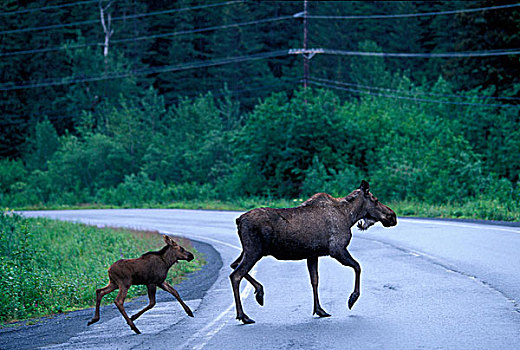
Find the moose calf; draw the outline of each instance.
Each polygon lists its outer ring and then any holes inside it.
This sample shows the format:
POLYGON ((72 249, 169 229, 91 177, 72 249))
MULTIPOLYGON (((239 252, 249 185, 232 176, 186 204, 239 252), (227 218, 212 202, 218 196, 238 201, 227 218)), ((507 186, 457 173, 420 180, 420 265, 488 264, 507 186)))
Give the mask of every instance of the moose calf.
POLYGON ((150 252, 143 254, 140 258, 132 259, 121 259, 112 264, 108 270, 109 280, 109 284, 105 287, 96 290, 96 303, 95 316, 87 323, 90 325, 98 321, 100 317, 99 312, 100 304, 102 297, 118 288, 119 292, 115 300, 115 304, 123 316, 130 327, 135 333, 140 334, 140 332, 133 322, 145 312, 154 307, 156 302, 156 286, 172 294, 179 302, 190 317, 194 316, 189 307, 185 304, 176 290, 169 284, 165 280, 170 267, 179 260, 185 260, 190 261, 194 258, 193 254, 185 249, 168 236, 163 235, 166 246, 159 251, 150 252), (148 289, 149 304, 144 308, 129 318, 123 306, 128 289, 132 285, 146 285, 148 289))

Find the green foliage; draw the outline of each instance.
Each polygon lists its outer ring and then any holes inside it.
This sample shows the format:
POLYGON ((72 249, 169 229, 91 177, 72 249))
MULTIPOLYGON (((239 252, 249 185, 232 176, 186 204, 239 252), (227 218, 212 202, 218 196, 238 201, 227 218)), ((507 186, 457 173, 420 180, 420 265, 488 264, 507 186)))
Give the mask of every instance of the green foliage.
MULTIPOLYGON (((201 202, 221 201, 240 202, 249 197, 273 199, 307 197, 316 192, 326 192, 342 197, 358 186, 361 179, 368 179, 382 201, 419 202, 438 208, 447 204, 471 209, 469 203, 486 203, 501 210, 475 208, 475 213, 487 217, 514 217, 520 192, 518 188, 520 135, 517 131, 518 115, 511 110, 492 111, 474 106, 433 104, 428 110, 416 103, 366 96, 357 101, 343 101, 329 90, 297 90, 292 97, 277 92, 260 102, 250 114, 241 114, 236 103, 229 95, 216 99, 210 94, 167 108, 153 89, 146 91, 139 102, 121 97, 115 106, 102 105, 103 118, 92 122, 95 113, 84 114, 82 133, 78 135, 67 134, 59 137, 59 147, 54 151, 45 153, 37 162, 24 164, 20 161, 2 160, 0 185, 2 205, 13 207, 91 203, 126 207, 149 206, 179 207, 179 203, 188 202, 199 208, 201 202)), ((408 78, 393 76, 393 84, 415 96, 421 97, 426 93, 453 94, 452 88, 442 77, 431 87, 415 85, 408 78)), ((38 125, 49 135, 54 135, 47 122, 38 125)))
POLYGON ((155 201, 160 201, 164 186, 160 182, 151 180, 146 173, 140 173, 136 175, 133 174, 125 176, 124 181, 115 187, 106 189, 104 188, 100 189, 96 198, 103 203, 111 204, 121 206, 128 206, 135 207, 142 203, 152 203, 155 201))
MULTIPOLYGON (((60 1, 50 0, 44 4, 56 8, 18 13, 17 10, 34 9, 41 5, 36 2, 19 2, 7 1, 0 3, 4 31, 49 26, 61 23, 94 22, 56 28, 6 33, 0 43, 0 82, 9 85, 43 84, 71 77, 75 83, 2 91, 0 101, 3 131, 0 135, 0 157, 29 158, 25 140, 35 137, 35 126, 46 115, 60 136, 68 132, 77 135, 83 132, 85 113, 90 115, 91 126, 105 125, 107 115, 128 122, 127 117, 110 110, 124 99, 132 112, 132 100, 140 101, 144 91, 153 86, 164 99, 167 107, 175 105, 185 97, 192 97, 212 91, 219 94, 226 86, 233 91, 240 91, 238 97, 242 112, 252 111, 259 100, 272 92, 261 87, 273 85, 273 89, 292 89, 295 85, 284 82, 301 76, 301 58, 294 55, 265 60, 255 60, 181 70, 172 67, 298 47, 302 45, 302 20, 291 16, 302 11, 302 2, 237 2, 220 6, 200 7, 217 4, 210 1, 164 1, 120 0, 106 8, 106 14, 125 19, 112 21, 113 32, 106 57, 100 44, 106 36, 100 23, 98 3, 86 3, 62 7, 60 1), (175 11, 169 15, 143 16, 137 14, 198 7, 192 11, 175 11), (140 70, 168 66, 172 69, 145 75, 140 70), (196 29, 221 26, 229 27, 193 33, 196 29), (259 20, 253 25, 235 26, 232 24, 259 20), (290 18, 284 20, 263 22, 260 21, 285 16, 290 18)), ((520 24, 518 8, 441 16, 412 17, 381 20, 351 20, 346 26, 344 20, 311 20, 308 24, 308 47, 323 47, 331 49, 376 52, 458 52, 517 48, 520 24)), ((494 96, 518 96, 519 64, 516 55, 467 59, 463 58, 414 59, 317 55, 312 60, 312 75, 316 77, 391 88, 391 76, 406 74, 415 82, 434 82, 440 74, 453 85, 454 92, 472 94, 484 89, 494 96)), ((497 0, 482 1, 350 2, 309 2, 309 15, 403 14, 465 9, 501 5, 497 0)), ((41 150, 30 166, 44 166, 49 154, 41 150)), ((136 139, 132 152, 145 152, 139 148, 140 140, 136 139)))
POLYGON ((363 176, 358 168, 353 165, 349 164, 343 169, 338 171, 333 168, 328 169, 322 164, 316 155, 311 166, 305 173, 305 179, 302 185, 302 193, 303 197, 309 197, 316 193, 321 192, 328 193, 336 197, 343 197, 358 186, 363 176))
MULTIPOLYGON (((436 206, 451 205, 471 208, 471 203, 485 203, 494 209, 503 205, 506 211, 496 210, 496 216, 509 217, 518 201, 520 174, 520 123, 518 108, 479 108, 478 103, 516 103, 512 100, 493 100, 475 97, 518 96, 520 90, 518 56, 438 59, 411 59, 356 56, 316 55, 312 60, 311 76, 382 88, 371 93, 395 94, 384 89, 400 90, 403 97, 474 103, 474 106, 428 103, 341 91, 334 93, 325 90, 289 91, 285 80, 301 75, 301 60, 293 55, 274 59, 249 61, 145 75, 133 73, 149 67, 165 67, 253 54, 301 46, 301 21, 293 19, 236 27, 232 23, 290 15, 301 12, 301 2, 242 2, 187 11, 178 11, 169 16, 136 16, 112 23, 114 31, 106 57, 97 43, 105 37, 101 25, 97 24, 42 30, 4 34, 0 51, 6 54, 0 62, 1 84, 43 84, 72 76, 73 84, 1 91, 2 131, 0 141, 0 203, 8 207, 92 204, 126 206, 177 206, 179 201, 214 201, 249 202, 249 198, 300 198, 322 190, 338 196, 347 194, 363 178, 370 180, 380 198, 436 206), (206 32, 186 33, 195 29, 226 25, 230 27, 206 32), (40 48, 53 50, 25 55, 16 51, 40 48), (183 35, 158 36, 154 34, 183 31, 183 35), (271 94, 279 87, 285 88, 285 93, 271 94), (133 37, 146 37, 150 40, 124 40, 133 37), (273 89, 256 89, 273 84, 273 89)), ((368 52, 454 52, 516 48, 520 25, 518 8, 444 16, 416 17, 377 21, 369 20, 342 21, 309 20, 309 46, 368 52)), ((310 15, 383 14, 421 13, 498 5, 497 1, 467 2, 309 2, 310 15)), ((0 4, 7 29, 28 28, 67 22, 99 20, 99 9, 96 3, 9 15, 8 12, 40 5, 6 2, 0 4)), ((113 17, 209 4, 188 0, 173 2, 120 0, 106 9, 113 17)), ((492 216, 493 209, 483 210, 475 208, 479 215, 492 216)))
MULTIPOLYGON (((353 57, 350 63, 350 74, 353 83, 369 86, 388 86, 390 79, 390 75, 386 67, 383 57, 368 57, 361 56, 357 57, 353 57)), ((382 48, 372 41, 367 40, 359 43, 357 49, 362 52, 375 52, 382 53, 382 48)))
MULTIPOLYGON (((95 303, 95 290, 108 284, 107 268, 118 259, 138 257, 147 250, 158 250, 162 245, 162 239, 155 233, 114 229, 105 229, 44 219, 25 219, 11 212, 0 212, 0 322, 33 317, 91 306, 95 303)), ((199 254, 195 252, 196 259, 191 262, 184 262, 171 268, 168 279, 175 284, 184 273, 198 269, 203 262, 199 254)), ((146 294, 146 286, 135 286, 129 289, 129 297, 146 294)), ((105 303, 113 302, 115 292, 106 297, 105 303)), ((185 247, 188 242, 181 242, 185 247)))
POLYGON ((226 132, 223 115, 216 105, 212 94, 197 98, 192 102, 185 100, 171 110, 169 125, 170 130, 165 134, 171 151, 170 166, 175 166, 178 172, 177 182, 214 183, 218 174, 217 166, 221 162, 225 162, 229 154, 229 146, 225 140, 226 132))
POLYGON ((301 185, 305 178, 305 172, 309 170, 316 155, 326 168, 341 168, 351 161, 352 151, 356 136, 346 132, 355 127, 337 113, 340 106, 339 99, 330 92, 321 90, 314 94, 310 91, 299 90, 290 101, 284 94, 274 94, 256 107, 245 123, 244 127, 238 134, 235 140, 236 162, 246 164, 259 174, 258 182, 263 182, 256 194, 266 194, 271 193, 277 196, 298 196, 301 190, 301 185))
POLYGON ((8 195, 11 191, 15 191, 18 186, 20 181, 24 180, 27 173, 27 171, 22 161, 18 160, 2 159, 0 161, 0 172, 1 176, 0 187, 1 195, 8 195))
POLYGON ((44 121, 37 123, 35 128, 34 137, 27 142, 26 161, 27 166, 31 169, 47 169, 47 162, 57 150, 59 146, 59 141, 57 133, 51 122, 47 118, 44 121))

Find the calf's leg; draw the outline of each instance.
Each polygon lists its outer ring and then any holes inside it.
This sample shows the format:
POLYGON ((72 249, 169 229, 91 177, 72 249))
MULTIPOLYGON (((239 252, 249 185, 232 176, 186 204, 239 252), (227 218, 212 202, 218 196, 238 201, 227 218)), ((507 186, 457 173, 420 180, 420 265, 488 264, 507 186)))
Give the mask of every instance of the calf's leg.
POLYGON ((322 308, 319 303, 318 290, 318 279, 319 281, 318 272, 318 257, 307 258, 307 265, 313 290, 314 303, 313 314, 317 314, 320 317, 330 317, 331 315, 326 312, 322 308))
POLYGON ((184 302, 181 298, 179 294, 171 285, 166 282, 163 282, 163 283, 159 285, 159 287, 173 295, 178 301, 181 305, 185 311, 190 317, 194 317, 194 316, 191 310, 184 302))
MULTIPOLYGON (((248 282, 252 284, 255 289, 255 298, 258 304, 262 306, 264 305, 264 292, 263 285, 256 280, 248 273, 243 277, 248 281, 248 282)), ((243 257, 243 253, 241 253, 241 254, 238 259, 237 259, 230 265, 232 269, 236 269, 243 257)))
POLYGON ((120 286, 119 288, 119 292, 115 300, 115 304, 131 329, 136 333, 139 334, 141 333, 135 325, 133 321, 130 319, 125 310, 123 305, 129 288, 131 286, 120 286))
POLYGON ((106 287, 102 288, 96 290, 96 301, 95 314, 93 318, 88 322, 87 326, 89 326, 94 323, 98 322, 100 318, 100 304, 103 297, 107 294, 113 291, 118 288, 116 284, 111 281, 110 281, 108 285, 106 287))
POLYGON ((360 282, 361 268, 359 264, 350 254, 346 249, 341 249, 341 250, 334 253, 336 254, 331 254, 336 260, 345 266, 349 266, 353 268, 355 272, 355 285, 353 293, 349 297, 348 305, 349 309, 351 309, 359 297, 360 293, 360 282))
POLYGON ((129 318, 133 321, 137 319, 139 317, 145 312, 149 310, 155 306, 156 302, 156 285, 154 284, 149 284, 151 285, 147 285, 148 292, 149 304, 141 310, 129 318))

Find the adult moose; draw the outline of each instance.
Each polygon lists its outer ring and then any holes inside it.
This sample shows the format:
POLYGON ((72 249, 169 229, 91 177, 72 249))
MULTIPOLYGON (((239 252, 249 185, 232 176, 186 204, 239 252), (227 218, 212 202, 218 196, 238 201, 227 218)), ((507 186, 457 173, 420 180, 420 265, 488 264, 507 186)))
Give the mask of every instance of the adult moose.
POLYGON ((262 257, 270 255, 280 260, 297 260, 306 259, 314 295, 314 313, 323 318, 330 316, 320 305, 318 297, 318 257, 330 255, 342 264, 353 268, 355 272, 355 286, 347 304, 350 310, 360 295, 360 265, 346 249, 352 237, 351 228, 359 220, 358 227, 364 230, 379 221, 386 227, 395 226, 397 222, 396 215, 393 210, 381 203, 369 192, 369 183, 363 180, 360 187, 343 198, 336 198, 324 193, 317 193, 298 207, 285 209, 257 208, 245 213, 236 220, 238 231, 243 250, 238 259, 230 265, 234 270, 230 276, 237 312, 237 319, 246 324, 255 323, 243 311, 239 290, 240 281, 245 277, 254 287, 257 302, 262 306, 264 295, 263 286, 248 274, 252 268, 262 257))
POLYGON ((94 323, 99 321, 100 317, 99 310, 102 297, 116 289, 120 290, 115 300, 115 304, 130 327, 135 333, 140 334, 140 332, 133 322, 145 312, 154 307, 156 302, 156 290, 157 286, 173 295, 179 302, 189 317, 193 317, 193 314, 189 307, 185 304, 178 293, 170 284, 165 281, 168 272, 172 265, 179 260, 185 260, 190 261, 194 258, 193 254, 185 249, 168 236, 162 235, 166 245, 160 251, 144 253, 140 258, 132 259, 121 259, 112 264, 108 270, 109 280, 109 284, 105 287, 96 290, 96 302, 95 315, 88 323, 89 326, 94 323), (123 306, 128 290, 131 285, 147 285, 148 291, 149 305, 129 318, 123 306))

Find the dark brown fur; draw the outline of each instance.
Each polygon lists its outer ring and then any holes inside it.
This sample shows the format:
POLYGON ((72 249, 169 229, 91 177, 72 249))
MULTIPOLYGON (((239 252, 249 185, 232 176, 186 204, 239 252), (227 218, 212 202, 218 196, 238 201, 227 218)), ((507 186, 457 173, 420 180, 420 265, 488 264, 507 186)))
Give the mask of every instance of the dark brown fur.
POLYGON ((194 258, 193 254, 183 248, 174 241, 169 236, 163 235, 164 240, 167 245, 157 252, 150 252, 143 254, 140 258, 132 259, 122 259, 117 261, 108 269, 109 283, 106 287, 102 288, 96 290, 96 303, 95 316, 87 323, 90 325, 98 321, 100 317, 99 312, 100 303, 103 296, 111 292, 116 289, 120 290, 115 300, 115 304, 125 319, 132 330, 138 334, 141 334, 133 322, 145 312, 154 307, 156 302, 155 296, 157 286, 173 295, 179 302, 189 316, 193 317, 193 314, 189 307, 185 304, 176 290, 169 284, 165 280, 170 267, 179 260, 185 260, 190 261, 194 258), (149 305, 144 308, 133 316, 128 317, 123 305, 127 292, 131 285, 147 285, 149 301, 149 305))
POLYGON ((297 260, 306 259, 313 289, 314 299, 314 313, 321 317, 331 316, 320 307, 318 296, 318 257, 330 255, 344 265, 352 267, 356 273, 355 288, 349 299, 349 309, 353 306, 360 294, 360 267, 346 249, 352 237, 351 228, 358 220, 360 229, 366 229, 378 221, 386 227, 397 225, 396 215, 391 209, 378 201, 369 191, 369 183, 362 181, 360 188, 343 198, 336 198, 324 193, 317 193, 298 207, 285 209, 257 208, 243 214, 236 221, 243 250, 238 259, 230 265, 234 270, 230 275, 237 311, 237 318, 244 323, 255 323, 244 313, 240 299, 239 286, 241 279, 245 277, 254 286, 257 302, 262 306, 264 293, 262 285, 248 274, 259 259, 269 255, 281 260, 297 260))

